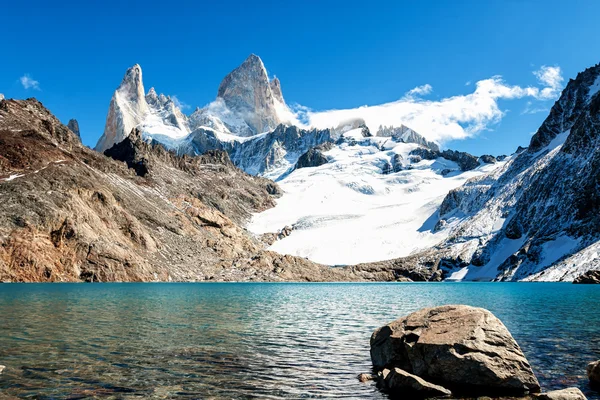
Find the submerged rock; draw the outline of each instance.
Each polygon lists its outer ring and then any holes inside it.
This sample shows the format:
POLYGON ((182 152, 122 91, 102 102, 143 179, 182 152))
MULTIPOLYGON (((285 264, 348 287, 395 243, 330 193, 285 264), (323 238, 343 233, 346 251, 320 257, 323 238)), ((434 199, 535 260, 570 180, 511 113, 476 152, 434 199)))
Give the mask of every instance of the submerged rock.
POLYGON ((542 400, 587 400, 587 399, 580 389, 576 388, 566 388, 568 389, 558 390, 552 391, 538 395, 536 398, 542 400))
POLYGON ((591 270, 577 277, 573 282, 573 283, 580 284, 600 284, 600 270, 591 270))
POLYGON ((484 309, 460 305, 451 305, 424 309, 397 320, 376 330, 371 337, 371 356, 374 368, 378 370, 399 368, 409 373, 442 386, 458 394, 481 395, 502 395, 519 396, 540 391, 540 386, 527 360, 516 342, 501 321, 490 312, 484 309))
POLYGON ((6 367, 4 365, 0 365, 0 375, 6 367))
POLYGON ((374 380, 377 377, 371 374, 362 373, 357 376, 359 381, 364 383, 370 381, 374 380))

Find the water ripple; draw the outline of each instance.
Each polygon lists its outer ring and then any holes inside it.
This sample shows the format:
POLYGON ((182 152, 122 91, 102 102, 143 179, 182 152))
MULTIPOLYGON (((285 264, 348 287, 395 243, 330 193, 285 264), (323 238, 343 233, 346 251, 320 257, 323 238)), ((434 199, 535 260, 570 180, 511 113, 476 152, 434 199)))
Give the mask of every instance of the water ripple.
POLYGON ((423 307, 460 303, 488 308, 501 318, 521 345, 545 389, 579 386, 592 399, 600 399, 587 385, 584 368, 588 361, 600 358, 600 287, 563 284, 478 284, 64 284, 40 285, 0 284, 0 363, 8 367, 0 377, 0 392, 8 397, 46 399, 137 399, 198 398, 207 399, 362 398, 379 399, 386 398, 373 385, 358 382, 356 374, 370 371, 369 335, 378 326, 423 307))

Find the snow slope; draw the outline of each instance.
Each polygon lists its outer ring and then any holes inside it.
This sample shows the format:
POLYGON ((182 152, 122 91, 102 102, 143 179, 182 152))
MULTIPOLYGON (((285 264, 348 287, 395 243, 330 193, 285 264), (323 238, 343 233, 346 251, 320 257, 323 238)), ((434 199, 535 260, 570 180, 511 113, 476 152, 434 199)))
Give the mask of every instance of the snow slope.
POLYGON ((279 231, 286 226, 294 227, 291 235, 274 243, 270 249, 281 253, 305 257, 311 260, 330 265, 352 264, 401 257, 434 245, 447 237, 450 226, 435 230, 434 226, 437 219, 437 210, 446 194, 451 190, 461 185, 468 179, 502 166, 504 163, 486 164, 474 170, 461 173, 456 163, 442 158, 412 162, 410 152, 420 146, 416 144, 398 142, 385 137, 362 137, 360 129, 353 129, 344 134, 344 140, 324 154, 329 158, 329 162, 318 167, 297 169, 278 182, 285 194, 277 201, 276 207, 254 216, 248 229, 257 234, 279 231), (399 154, 403 161, 403 171, 385 174, 385 165, 391 164, 395 154, 399 154), (444 177, 440 172, 452 171, 444 177))

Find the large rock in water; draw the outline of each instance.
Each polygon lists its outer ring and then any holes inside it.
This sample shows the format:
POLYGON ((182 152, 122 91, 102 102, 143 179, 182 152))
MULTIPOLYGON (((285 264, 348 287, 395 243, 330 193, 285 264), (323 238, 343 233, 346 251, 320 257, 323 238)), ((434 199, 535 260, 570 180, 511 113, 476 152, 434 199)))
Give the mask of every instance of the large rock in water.
POLYGON ((599 361, 593 362, 587 365, 587 374, 590 381, 591 386, 595 388, 600 388, 600 359, 599 361))
POLYGON ((376 370, 399 368, 433 383, 451 390, 454 394, 493 395, 508 395, 515 396, 540 392, 540 386, 528 362, 518 345, 502 322, 486 309, 460 305, 451 305, 434 308, 423 309, 391 323, 376 330, 371 337, 371 359, 376 370))

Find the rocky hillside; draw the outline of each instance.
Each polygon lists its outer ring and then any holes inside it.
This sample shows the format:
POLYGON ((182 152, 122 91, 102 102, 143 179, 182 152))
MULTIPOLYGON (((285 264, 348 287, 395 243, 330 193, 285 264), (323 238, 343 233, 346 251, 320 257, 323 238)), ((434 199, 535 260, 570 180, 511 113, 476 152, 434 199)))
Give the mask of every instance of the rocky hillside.
POLYGON ((263 245, 239 226, 253 213, 271 207, 279 189, 272 181, 246 174, 233 166, 226 153, 214 151, 199 157, 177 156, 158 146, 142 141, 140 131, 135 130, 116 146, 106 151, 110 157, 84 147, 74 133, 60 122, 34 98, 22 101, 4 100, 0 101, 0 202, 4 205, 0 209, 0 281, 192 281, 215 280, 325 280, 394 279, 392 272, 374 269, 357 272, 350 269, 333 269, 299 258, 263 251, 263 245))
POLYGON ((448 238, 439 245, 419 255, 423 259, 433 260, 444 269, 446 277, 457 280, 571 280, 588 270, 600 267, 600 94, 600 64, 579 74, 576 79, 570 81, 548 116, 531 140, 530 146, 511 159, 501 168, 473 179, 448 194, 439 208, 437 225, 450 226, 452 231, 448 238))

